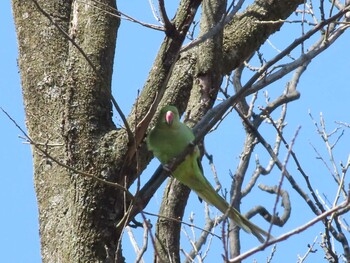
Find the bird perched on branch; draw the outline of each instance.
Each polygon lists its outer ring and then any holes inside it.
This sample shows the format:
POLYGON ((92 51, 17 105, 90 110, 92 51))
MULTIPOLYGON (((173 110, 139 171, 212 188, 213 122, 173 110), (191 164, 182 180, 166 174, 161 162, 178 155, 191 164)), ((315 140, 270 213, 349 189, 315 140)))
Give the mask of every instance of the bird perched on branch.
MULTIPOLYGON (((225 214, 244 230, 256 236, 260 242, 264 242, 264 236, 269 237, 268 233, 251 222, 232 207, 216 192, 204 175, 200 160, 200 152, 196 145, 193 151, 187 155, 182 163, 178 165, 172 173, 173 177, 197 193, 200 198, 212 205, 225 214)), ((188 145, 192 143, 195 137, 191 129, 180 121, 178 110, 175 106, 166 106, 161 109, 158 121, 147 137, 147 145, 149 150, 155 155, 164 166, 170 163, 187 149, 188 145)))

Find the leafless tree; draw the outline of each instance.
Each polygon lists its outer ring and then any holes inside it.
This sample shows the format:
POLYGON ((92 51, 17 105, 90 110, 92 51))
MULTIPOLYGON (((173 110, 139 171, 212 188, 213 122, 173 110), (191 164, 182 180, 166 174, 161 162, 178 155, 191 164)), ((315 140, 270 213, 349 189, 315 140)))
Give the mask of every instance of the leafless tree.
MULTIPOLYGON (((312 60, 334 43, 349 28, 349 1, 318 2, 270 0, 243 1, 193 0, 181 0, 174 18, 169 18, 164 0, 159 0, 157 6, 151 5, 159 24, 151 24, 126 14, 111 0, 12 0, 19 47, 19 59, 28 133, 25 138, 32 144, 36 195, 38 199, 42 262, 124 262, 122 236, 127 231, 137 254, 136 261, 141 263, 144 250, 154 250, 155 262, 203 261, 211 247, 204 244, 218 238, 223 245, 216 253, 227 262, 236 262, 303 231, 317 222, 323 222, 321 247, 328 262, 350 261, 348 240, 344 232, 349 230, 342 216, 349 211, 348 189, 344 179, 350 165, 350 159, 340 167, 332 152, 342 130, 350 128, 342 122, 335 131, 329 132, 322 117, 319 122, 312 118, 330 156, 330 163, 320 156, 330 171, 338 188, 334 203, 330 203, 316 192, 299 161, 300 155, 292 149, 299 131, 289 140, 284 137, 288 105, 299 98, 298 81, 312 60), (215 174, 215 167, 210 151, 202 145, 203 138, 210 132, 214 134, 226 117, 235 114, 241 121, 245 136, 237 168, 231 173, 232 183, 227 192, 219 191, 239 211, 242 200, 255 189, 261 175, 267 176, 277 171, 280 176, 273 185, 258 185, 261 190, 274 196, 269 207, 256 206, 244 214, 249 218, 259 215, 264 219, 266 229, 284 225, 291 217, 292 202, 285 184, 300 196, 314 215, 314 219, 288 233, 275 238, 247 252, 241 253, 240 229, 222 215, 214 218, 206 209, 206 222, 196 240, 185 231, 193 247, 187 251, 181 246, 180 237, 184 213, 190 190, 172 178, 168 179, 155 228, 150 224, 147 213, 143 212, 151 198, 169 174, 160 166, 149 181, 141 186, 140 177, 153 156, 147 151, 144 139, 157 117, 157 109, 167 104, 176 105, 196 134, 195 144, 201 144, 215 174), (147 79, 128 116, 124 115, 117 103, 124 98, 122 91, 112 95, 111 82, 117 35, 121 19, 163 32, 164 37, 147 79), (289 45, 272 57, 265 57, 259 50, 269 38, 290 23, 301 26, 301 32, 289 45), (268 86, 286 76, 291 78, 272 98, 267 94, 268 86), (292 162, 306 183, 306 189, 299 185, 287 167, 292 162), (137 244, 128 225, 140 226, 144 244, 137 244), (261 164, 256 153, 258 146, 271 161, 261 164), (113 121, 113 109, 124 123, 118 128, 113 121), (267 138, 263 132, 265 128, 272 130, 273 138, 267 138), (281 215, 276 212, 280 202, 284 207, 281 215), (212 232, 219 226, 223 229, 219 235, 212 232), (136 192, 129 192, 132 184, 136 184, 136 192), (136 215, 141 215, 142 223, 135 221, 136 215), (334 250, 334 242, 339 244, 339 251, 334 250)), ((311 241, 310 249, 297 259, 302 263, 314 249, 315 242, 311 241)), ((190 145, 178 160, 169 166, 173 170, 190 149, 190 145)), ((198 228, 195 222, 187 224, 190 229, 198 228)), ((220 180, 216 178, 220 189, 220 180)))

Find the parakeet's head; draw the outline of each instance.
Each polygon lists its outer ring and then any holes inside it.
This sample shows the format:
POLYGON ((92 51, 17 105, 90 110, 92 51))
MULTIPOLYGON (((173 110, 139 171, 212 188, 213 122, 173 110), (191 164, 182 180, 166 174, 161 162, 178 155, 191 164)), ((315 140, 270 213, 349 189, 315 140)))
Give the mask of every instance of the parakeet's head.
POLYGON ((177 108, 174 106, 169 105, 167 106, 166 106, 161 109, 159 117, 158 122, 159 125, 166 126, 170 127, 175 125, 176 126, 179 122, 179 114, 177 108))

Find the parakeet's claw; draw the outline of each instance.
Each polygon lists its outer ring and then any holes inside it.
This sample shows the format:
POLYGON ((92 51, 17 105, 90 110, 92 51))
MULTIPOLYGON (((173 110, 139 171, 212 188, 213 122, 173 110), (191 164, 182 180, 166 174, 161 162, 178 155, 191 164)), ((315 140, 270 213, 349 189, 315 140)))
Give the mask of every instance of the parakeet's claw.
POLYGON ((174 159, 171 159, 168 163, 163 165, 163 169, 168 172, 170 173, 174 170, 170 168, 174 167, 175 161, 176 163, 176 158, 172 158, 174 159))
POLYGON ((188 144, 192 147, 195 147, 197 145, 192 141, 188 144))
POLYGON ((170 166, 172 166, 168 164, 164 164, 163 167, 163 168, 165 171, 170 173, 171 171, 170 166))

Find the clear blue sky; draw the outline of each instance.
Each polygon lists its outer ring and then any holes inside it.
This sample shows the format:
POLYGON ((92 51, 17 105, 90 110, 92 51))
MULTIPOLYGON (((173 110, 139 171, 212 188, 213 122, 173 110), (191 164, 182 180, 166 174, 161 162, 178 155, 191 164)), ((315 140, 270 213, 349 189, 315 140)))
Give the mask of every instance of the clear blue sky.
MULTIPOLYGON (((323 112, 330 131, 335 126, 334 121, 350 122, 350 113, 349 100, 350 96, 349 81, 350 55, 349 48, 350 36, 348 31, 338 42, 313 62, 302 77, 299 86, 301 98, 290 106, 288 114, 288 127, 285 133, 287 139, 291 139, 297 127, 302 126, 295 148, 302 163, 316 187, 322 193, 332 190, 328 197, 333 200, 335 186, 329 177, 327 170, 315 158, 310 142, 318 147, 321 153, 325 156, 326 152, 308 115, 309 108, 317 120, 319 112, 323 112)), ((0 151, 1 177, 0 206, 2 210, 0 220, 0 245, 2 262, 40 262, 40 258, 36 199, 34 191, 30 147, 19 138, 20 131, 0 112, 0 151)), ((123 21, 119 34, 114 77, 114 93, 123 110, 128 114, 138 90, 141 89, 149 71, 163 35, 135 24, 123 21), (143 44, 139 44, 140 35, 143 39, 143 44)), ((3 38, 0 42, 0 104, 21 126, 25 127, 24 111, 17 62, 17 43, 11 11, 10 1, 0 1, 0 34, 3 38)), ((232 126, 242 129, 236 115, 232 115, 220 128, 216 133, 210 135, 206 138, 207 148, 214 155, 219 175, 226 176, 229 169, 234 170, 237 165, 238 157, 242 144, 239 131, 232 130, 232 126), (226 140, 218 140, 217 136, 230 139, 235 138, 234 147, 227 150, 226 155, 219 149, 226 149, 226 140)), ((278 259, 284 258, 283 262, 296 262, 297 254, 302 254, 307 250, 307 246, 323 228, 319 225, 312 228, 300 237, 289 238, 288 246, 282 244, 278 245, 275 262, 282 262, 278 259)), ((274 233, 277 236, 311 219, 312 215, 298 196, 291 192, 293 209, 291 221, 282 229, 276 229, 274 233)), ((156 23, 150 11, 146 0, 121 4, 120 9, 126 13, 152 23, 156 23)), ((350 146, 349 128, 335 152, 338 161, 346 162, 350 146)), ((163 191, 158 192, 146 210, 157 212, 163 191)), ((200 206, 196 197, 192 194, 185 218, 188 222, 190 211, 200 206)), ((281 40, 291 41, 290 35, 282 31, 274 44, 280 44, 279 49, 283 49, 285 43, 281 40)), ((223 251, 220 242, 216 242, 208 259, 222 257, 215 251, 223 251)), ((320 251, 309 258, 309 262, 321 262, 324 256, 320 251)), ((274 94, 274 89, 280 91, 284 86, 287 78, 271 87, 270 94, 274 94)), ((131 262, 134 257, 133 251, 127 248, 130 243, 125 236, 125 248, 131 262)), ((157 164, 155 160, 150 169, 144 173, 145 182, 157 164)), ((244 249, 249 249, 256 242, 249 238, 249 243, 244 244, 244 249)), ((257 203, 255 199, 247 200, 248 204, 243 204, 242 210, 249 207, 249 203, 257 203)), ((305 186, 299 174, 295 172, 295 177, 304 188, 305 186)), ((200 212, 196 211, 197 223, 201 223, 200 212)), ((263 262, 269 253, 269 249, 260 258, 263 262)), ((293 26, 297 36, 300 31, 300 26, 293 26)), ((281 174, 275 172, 274 184, 281 174)), ((210 174, 209 166, 205 165, 206 174, 210 174)), ((265 53, 275 52, 266 47, 265 53)), ((150 262, 150 252, 145 262, 150 262)), ((260 219, 255 220, 266 226, 260 219)), ((263 179, 267 183, 272 183, 267 179, 263 179)), ((296 171, 291 164, 291 171, 296 171)), ((151 218, 154 225, 156 218, 151 218)))

